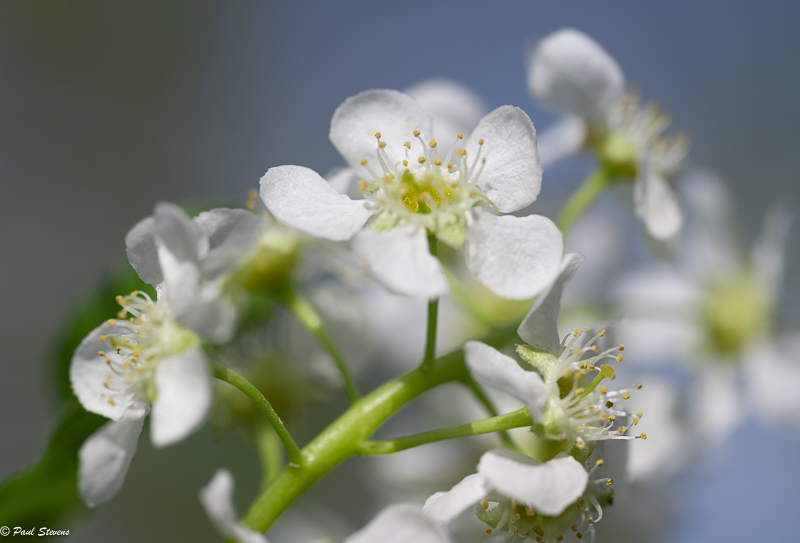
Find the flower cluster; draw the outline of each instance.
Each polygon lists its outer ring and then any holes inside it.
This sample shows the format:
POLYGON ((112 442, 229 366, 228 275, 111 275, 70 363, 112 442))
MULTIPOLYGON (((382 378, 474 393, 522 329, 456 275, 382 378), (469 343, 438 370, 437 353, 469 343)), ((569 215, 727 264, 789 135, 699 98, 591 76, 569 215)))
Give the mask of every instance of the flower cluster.
MULTIPOLYGON (((555 541, 592 536, 613 496, 613 477, 642 476, 641 465, 661 467, 677 450, 656 442, 655 461, 641 461, 644 411, 653 411, 664 436, 679 424, 663 404, 675 399, 657 376, 653 399, 620 362, 668 356, 653 336, 665 336, 663 321, 674 317, 694 334, 667 341, 672 348, 685 344, 704 369, 697 371, 729 397, 739 398, 739 388, 720 386, 723 372, 748 382, 766 412, 786 414, 793 401, 776 399, 774 377, 798 369, 778 355, 770 318, 777 304, 789 218, 782 210, 769 215, 763 238, 748 257, 734 256, 715 221, 724 211, 699 213, 705 227, 683 247, 685 256, 716 257, 689 272, 671 269, 685 280, 655 285, 652 269, 625 276, 597 302, 583 300, 562 313, 562 299, 585 256, 563 250, 570 228, 607 186, 631 187, 634 212, 661 250, 675 250, 685 217, 674 187, 689 147, 685 136, 665 137, 669 116, 627 90, 622 69, 598 43, 569 28, 545 37, 530 53, 527 82, 535 97, 570 114, 539 139, 532 121, 523 110, 506 104, 486 114, 472 93, 450 82, 432 81, 404 92, 371 89, 345 100, 332 116, 329 138, 348 166, 325 178, 309 168, 292 164, 269 168, 243 209, 210 209, 192 217, 175 204, 161 203, 125 237, 129 262, 147 287, 117 297, 121 310, 87 335, 74 354, 69 374, 73 391, 85 409, 111 419, 79 449, 78 491, 90 507, 109 500, 121 489, 148 413, 152 444, 158 448, 179 443, 209 420, 222 431, 241 425, 256 442, 263 468, 262 492, 241 519, 233 507, 233 474, 220 468, 198 497, 220 535, 244 543, 266 542, 265 530, 310 487, 351 455, 382 455, 462 437, 498 432, 504 448, 478 441, 449 449, 437 465, 434 445, 412 463, 410 480, 425 480, 424 500, 389 505, 365 527, 345 539, 348 543, 383 541, 453 542, 466 514, 483 524, 466 539, 555 541), (580 149, 595 153, 598 168, 566 203, 557 223, 530 210, 542 190, 542 169, 580 149), (446 383, 461 383, 469 394, 468 406, 455 400, 423 417, 447 427, 390 439, 375 440, 374 432, 411 400, 446 383), (305 407, 328 403, 342 386, 351 405, 301 449, 292 435, 307 429, 305 407), (362 398, 358 387, 390 375, 389 380, 362 398), (420 364, 396 377, 397 361, 411 358, 420 364), (614 340, 624 334, 629 348, 614 340)), ((716 183, 697 180, 687 194, 686 223, 692 228, 693 208, 726 199, 716 183)), ((399 501, 383 478, 384 502, 399 501)))

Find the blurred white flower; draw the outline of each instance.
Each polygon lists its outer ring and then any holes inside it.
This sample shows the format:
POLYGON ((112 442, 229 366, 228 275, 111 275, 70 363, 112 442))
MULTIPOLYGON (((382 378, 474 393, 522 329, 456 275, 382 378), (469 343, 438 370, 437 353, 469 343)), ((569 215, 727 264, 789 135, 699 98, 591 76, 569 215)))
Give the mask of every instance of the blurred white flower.
POLYGON ((79 452, 79 491, 84 501, 91 506, 107 501, 121 488, 137 444, 145 416, 152 405, 151 438, 155 447, 163 447, 184 439, 204 421, 212 405, 212 395, 208 365, 200 346, 200 338, 175 320, 167 301, 153 302, 146 293, 135 292, 130 295, 117 297, 124 311, 132 316, 128 321, 111 319, 91 332, 82 342, 74 354, 70 369, 70 381, 74 392, 85 409, 113 419, 85 441, 79 452))
MULTIPOLYGON (((418 507, 412 504, 401 503, 388 506, 363 528, 345 539, 343 543, 450 543, 450 539, 444 530, 429 518, 423 515, 418 507)), ((200 500, 207 514, 221 535, 241 543, 268 543, 265 536, 249 528, 242 523, 235 512, 232 499, 234 483, 232 475, 226 469, 219 469, 209 484, 200 491, 200 500)))
POLYGON ((545 167, 587 146, 593 148, 605 165, 620 177, 635 178, 633 193, 636 214, 645 224, 650 235, 661 240, 673 238, 682 228, 682 212, 669 180, 678 172, 688 151, 688 142, 682 134, 672 139, 661 136, 671 121, 655 104, 642 105, 637 95, 625 93, 625 77, 617 62, 592 38, 575 29, 564 29, 544 37, 530 53, 526 64, 529 91, 547 105, 571 113, 541 135, 542 161, 545 167))
POLYGON ((237 320, 236 309, 230 297, 224 294, 221 278, 225 272, 230 272, 251 249, 262 233, 263 221, 258 215, 243 209, 216 209, 202 213, 190 220, 181 208, 172 204, 158 203, 155 208, 154 214, 135 225, 126 236, 127 253, 130 262, 142 280, 156 287, 159 300, 168 298, 172 312, 178 322, 216 343, 225 343, 233 334, 237 320))
POLYGON ((529 457, 503 449, 496 449, 481 456, 476 474, 469 475, 447 492, 439 492, 429 498, 423 508, 423 513, 441 525, 446 526, 456 521, 463 512, 473 509, 480 520, 489 526, 484 533, 509 537, 534 538, 538 541, 562 541, 563 534, 574 533, 579 538, 593 531, 593 524, 602 517, 601 500, 606 499, 611 490, 601 492, 596 485, 607 486, 614 481, 607 479, 590 480, 597 466, 588 473, 581 463, 565 454, 543 463, 529 457), (598 516, 593 518, 592 508, 598 516))
POLYGON ((751 250, 743 250, 734 235, 735 217, 729 197, 720 181, 710 174, 696 173, 683 184, 688 208, 683 257, 677 268, 660 265, 634 271, 622 277, 615 294, 625 319, 619 326, 638 354, 637 361, 652 365, 664 362, 684 361, 697 375, 699 427, 703 436, 712 441, 724 439, 741 421, 747 408, 770 419, 799 422, 791 395, 775 394, 775 381, 800 370, 789 354, 799 335, 776 336, 773 325, 784 273, 785 248, 792 217, 783 207, 773 207, 765 219, 761 234, 751 250))
MULTIPOLYGON (((473 376, 480 382, 502 389, 528 405, 536 434, 551 440, 566 439, 582 448, 589 442, 610 439, 635 439, 646 435, 634 436, 628 434, 632 424, 627 420, 629 413, 613 403, 630 399, 630 390, 610 391, 599 385, 605 378, 614 379, 615 373, 613 367, 601 363, 605 359, 621 361, 623 346, 600 351, 596 344, 605 334, 604 330, 585 341, 581 338, 588 333, 590 329, 578 329, 561 339, 556 325, 563 291, 584 259, 578 254, 568 254, 564 258, 559 276, 537 299, 518 329, 519 336, 527 343, 517 346, 517 353, 531 366, 533 371, 525 371, 515 360, 480 342, 470 341, 465 346, 466 363, 473 376), (593 372, 597 372, 590 384, 583 383, 582 379, 593 372)), ((638 424, 641 414, 632 418, 633 425, 638 424)))
POLYGON ((452 135, 454 142, 441 159, 437 141, 424 142, 422 135, 432 133, 432 118, 413 98, 392 90, 371 90, 347 99, 335 112, 329 137, 353 170, 367 172, 372 180, 360 183, 365 199, 355 200, 337 192, 313 170, 292 165, 270 169, 261 180, 261 197, 272 214, 281 221, 309 235, 337 241, 354 238, 354 248, 366 262, 372 274, 387 288, 401 294, 432 298, 447 292, 447 283, 437 260, 430 254, 426 234, 431 233, 447 245, 466 249, 467 264, 473 274, 496 294, 511 299, 526 299, 538 293, 555 275, 562 250, 561 234, 550 220, 540 216, 497 217, 482 208, 487 207, 506 213, 522 209, 537 199, 542 181, 534 126, 523 111, 504 105, 484 117, 461 149, 462 134, 452 135), (379 168, 373 171, 366 156, 376 156, 379 168), (371 219, 370 228, 362 228, 371 219))

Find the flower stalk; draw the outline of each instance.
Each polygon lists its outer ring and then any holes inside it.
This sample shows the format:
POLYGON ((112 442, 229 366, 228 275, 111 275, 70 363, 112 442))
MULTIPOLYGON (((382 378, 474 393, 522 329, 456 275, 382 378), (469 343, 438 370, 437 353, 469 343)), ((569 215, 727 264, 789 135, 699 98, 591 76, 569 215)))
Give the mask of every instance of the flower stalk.
MULTIPOLYGON (((438 310, 439 298, 437 297, 428 302, 427 324, 426 343, 424 358, 421 366, 424 371, 430 371, 435 355, 436 339, 438 319, 438 310)), ((430 254, 434 257, 438 259, 438 242, 435 234, 428 234, 428 241, 430 254)))
POLYGON ((570 197, 564 205, 559 214, 556 223, 566 239, 570 230, 574 223, 591 205, 609 185, 612 178, 611 172, 607 167, 600 166, 593 171, 584 181, 581 185, 570 197))

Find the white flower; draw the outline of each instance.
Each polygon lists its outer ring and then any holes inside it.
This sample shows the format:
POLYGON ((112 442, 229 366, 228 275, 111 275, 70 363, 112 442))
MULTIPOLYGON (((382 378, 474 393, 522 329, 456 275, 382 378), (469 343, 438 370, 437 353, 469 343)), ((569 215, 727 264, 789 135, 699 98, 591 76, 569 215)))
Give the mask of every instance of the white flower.
POLYGON ((423 513, 441 525, 451 524, 463 513, 471 508, 476 511, 478 518, 489 526, 484 532, 495 535, 502 533, 507 537, 531 538, 537 541, 561 541, 564 534, 574 533, 581 539, 585 533, 592 533, 594 523, 602 517, 601 501, 607 501, 611 493, 609 488, 602 492, 595 485, 606 487, 614 481, 607 479, 590 480, 597 466, 604 464, 600 459, 588 474, 581 464, 571 456, 562 455, 543 463, 529 457, 503 449, 498 449, 484 454, 480 460, 477 473, 468 476, 448 491, 435 494, 428 499, 423 508, 423 513), (592 508, 598 515, 593 517, 592 508))
POLYGON ((566 111, 572 114, 557 122, 551 130, 542 135, 540 146, 543 164, 548 165, 587 146, 593 147, 605 165, 620 177, 635 177, 633 192, 636 214, 645 224, 650 235, 661 240, 673 238, 682 228, 682 212, 669 181, 679 170, 688 151, 688 142, 682 135, 669 139, 662 136, 671 119, 655 105, 643 106, 636 94, 626 94, 624 74, 615 60, 593 39, 575 29, 563 29, 547 36, 531 51, 527 65, 528 88, 535 96, 549 106, 566 111))
POLYGON ((79 451, 79 491, 85 502, 91 506, 107 501, 121 488, 141 432, 144 418, 152 405, 151 438, 155 447, 163 447, 184 439, 204 421, 211 407, 212 395, 207 362, 201 350, 199 337, 176 321, 166 301, 153 302, 146 293, 135 292, 130 295, 117 297, 125 312, 132 316, 128 321, 111 319, 94 330, 81 342, 72 359, 70 374, 72 389, 85 409, 113 420, 87 439, 79 451))
POLYGON ((237 319, 236 309, 230 297, 222 293, 223 283, 219 280, 226 272, 230 272, 253 247, 264 229, 264 220, 257 215, 244 209, 216 209, 202 213, 190 220, 181 208, 172 204, 160 203, 155 206, 154 214, 136 224, 126 236, 127 255, 131 264, 143 280, 156 288, 159 300, 168 299, 173 313, 178 322, 217 343, 225 343, 233 334, 237 319))
MULTIPOLYGON (((629 414, 614 403, 631 398, 628 390, 610 391, 604 386, 598 386, 605 378, 614 379, 615 373, 612 367, 601 362, 607 359, 622 360, 623 346, 600 351, 596 344, 605 334, 605 330, 585 340, 589 329, 575 330, 560 338, 556 325, 563 291, 583 260, 579 254, 569 254, 564 257, 559 276, 537 299, 518 329, 518 334, 527 343, 517 346, 517 353, 531 366, 533 371, 523 369, 515 360, 480 342, 470 341, 465 346, 466 363, 473 376, 483 383, 500 388, 528 405, 534 425, 533 430, 542 437, 554 440, 566 439, 582 448, 589 442, 610 439, 634 439, 641 436, 628 435, 631 425, 627 420, 629 414), (586 376, 597 372, 589 384, 585 382, 586 376)), ((642 414, 632 418, 633 425, 637 425, 642 414)))
POLYGON ((749 410, 768 421, 799 422, 793 395, 777 393, 776 380, 785 381, 800 369, 786 354, 799 335, 776 335, 772 327, 784 279, 785 249, 792 217, 782 207, 774 207, 765 218, 761 234, 751 249, 742 249, 735 235, 735 211, 723 184, 714 175, 698 172, 680 186, 686 192, 687 222, 682 258, 677 268, 658 265, 634 271, 621 277, 615 295, 625 319, 620 326, 639 355, 636 360, 648 364, 686 362, 698 374, 697 387, 693 395, 698 401, 696 426, 700 437, 712 442, 722 441, 743 419, 743 414, 749 410))
MULTIPOLYGON (((411 504, 402 503, 389 506, 384 509, 365 527, 345 539, 344 543, 451 543, 445 531, 434 522, 420 512, 419 508, 411 504)), ((234 483, 231 475, 227 470, 221 469, 215 475, 209 484, 200 491, 200 500, 206 512, 221 535, 241 543, 267 543, 266 537, 245 526, 238 518, 235 512, 232 501, 234 483)))
POLYGON ((465 247, 468 267, 480 281, 501 297, 522 299, 534 296, 553 278, 562 250, 561 234, 550 219, 534 215, 524 217, 494 216, 486 207, 508 213, 524 208, 537 199, 541 183, 541 168, 536 148, 536 132, 528 116, 516 107, 503 106, 485 116, 461 148, 461 134, 451 136, 455 142, 440 156, 438 141, 422 139, 433 132, 431 118, 410 96, 391 90, 370 90, 348 99, 336 110, 331 123, 330 138, 352 169, 366 173, 371 180, 360 183, 365 199, 355 200, 337 192, 313 170, 297 166, 283 166, 270 169, 261 180, 261 197, 271 213, 281 221, 309 235, 337 241, 354 238, 354 248, 367 263, 374 276, 395 293, 433 298, 446 292, 447 284, 438 261, 430 254, 426 234, 435 234, 438 240, 458 248, 465 247), (375 157, 375 168, 367 157, 375 157))

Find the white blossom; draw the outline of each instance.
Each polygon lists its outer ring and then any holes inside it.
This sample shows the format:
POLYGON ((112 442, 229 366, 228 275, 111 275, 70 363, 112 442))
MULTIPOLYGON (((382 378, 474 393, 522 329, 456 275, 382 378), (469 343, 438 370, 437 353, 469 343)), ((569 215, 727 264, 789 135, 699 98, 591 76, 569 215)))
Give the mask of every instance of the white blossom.
POLYGON ((669 139, 662 135, 671 119, 654 104, 643 105, 635 93, 626 93, 625 77, 617 62, 592 38, 575 29, 564 29, 544 37, 530 53, 527 65, 528 86, 531 93, 547 105, 570 113, 542 135, 541 144, 543 165, 547 166, 587 146, 593 148, 607 167, 612 168, 619 177, 634 177, 633 195, 635 212, 645 224, 650 235, 659 240, 672 239, 682 228, 683 216, 676 194, 669 183, 682 166, 688 150, 688 140, 682 135, 669 139))
POLYGON ((465 248, 468 266, 477 278, 499 296, 515 299, 529 298, 539 292, 555 275, 562 250, 561 234, 550 219, 534 215, 525 217, 495 216, 486 209, 509 213, 523 208, 535 201, 541 186, 541 168, 536 148, 536 132, 528 116, 518 108, 503 106, 485 116, 462 146, 463 134, 451 135, 454 144, 440 154, 439 142, 422 138, 432 133, 432 118, 410 97, 394 90, 370 90, 348 99, 337 110, 331 122, 331 140, 354 171, 364 172, 369 180, 360 182, 364 198, 355 200, 337 192, 316 172, 296 165, 271 168, 261 180, 261 196, 268 209, 279 220, 312 236, 338 241, 354 238, 353 244, 375 277, 392 291, 402 294, 433 298, 447 291, 447 284, 438 261, 429 252, 426 234, 435 234, 438 240, 457 248, 465 248))

